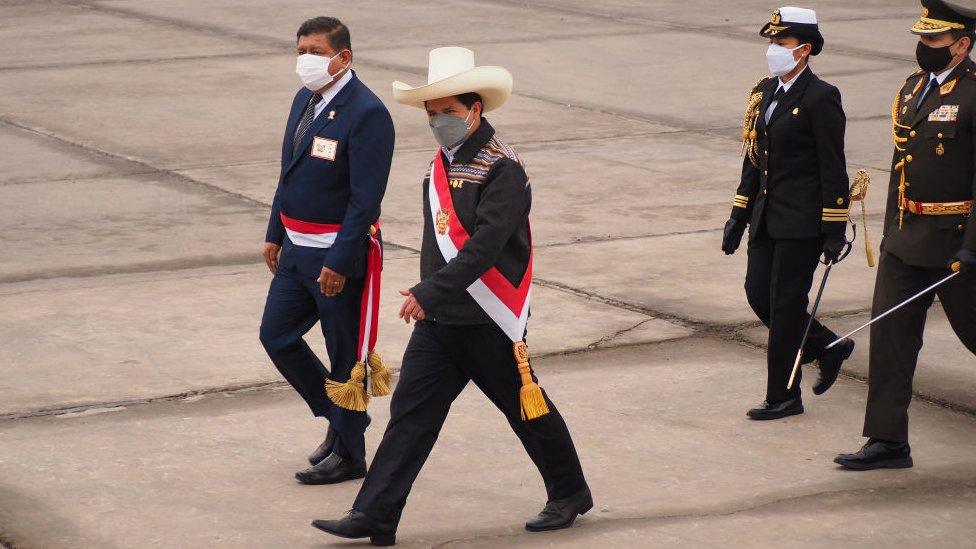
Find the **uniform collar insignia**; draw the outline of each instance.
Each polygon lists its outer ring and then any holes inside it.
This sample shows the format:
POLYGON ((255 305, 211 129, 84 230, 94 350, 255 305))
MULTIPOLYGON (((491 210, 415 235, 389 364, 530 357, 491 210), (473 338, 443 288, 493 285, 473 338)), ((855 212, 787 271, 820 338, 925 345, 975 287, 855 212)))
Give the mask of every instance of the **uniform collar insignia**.
POLYGON ((958 82, 958 79, 954 79, 948 82, 947 82, 940 87, 940 96, 944 97, 950 95, 954 90, 958 82))

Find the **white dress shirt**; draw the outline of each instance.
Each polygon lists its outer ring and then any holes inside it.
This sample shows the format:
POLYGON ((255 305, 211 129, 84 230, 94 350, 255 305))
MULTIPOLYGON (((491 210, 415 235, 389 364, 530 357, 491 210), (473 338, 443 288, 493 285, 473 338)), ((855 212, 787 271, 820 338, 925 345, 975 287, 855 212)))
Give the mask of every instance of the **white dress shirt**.
POLYGON ((455 156, 459 149, 463 146, 467 139, 465 139, 462 143, 450 149, 443 147, 442 146, 442 150, 447 158, 449 164, 453 163, 454 156, 455 156))
MULTIPOLYGON (((805 65, 804 68, 792 78, 788 81, 784 82, 779 78, 779 84, 777 88, 777 94, 781 88, 784 93, 788 93, 789 90, 799 77, 808 69, 805 65)), ((779 101, 776 100, 771 102, 765 114, 765 121, 767 125, 773 113, 774 113, 779 101)))
POLYGON ((350 82, 352 78, 352 71, 350 68, 343 76, 343 77, 324 93, 322 94, 322 98, 315 106, 315 114, 314 118, 317 118, 348 82, 350 82))
POLYGON ((917 105, 921 106, 925 100, 930 87, 933 80, 937 81, 939 86, 943 85, 946 79, 955 68, 954 66, 938 74, 929 73, 929 79, 926 86, 923 89, 919 98, 917 105))

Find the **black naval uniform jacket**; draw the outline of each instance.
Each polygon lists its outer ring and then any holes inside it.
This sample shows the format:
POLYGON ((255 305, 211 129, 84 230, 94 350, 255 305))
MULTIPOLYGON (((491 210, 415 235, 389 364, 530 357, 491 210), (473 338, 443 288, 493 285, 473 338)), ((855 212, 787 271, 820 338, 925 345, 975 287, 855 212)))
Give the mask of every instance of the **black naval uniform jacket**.
POLYGON ((839 213, 849 210, 849 186, 844 149, 846 121, 839 90, 816 76, 810 67, 806 67, 779 102, 767 126, 765 114, 779 85, 779 78, 768 78, 758 84, 755 91, 761 91, 763 96, 756 128, 759 151, 760 167, 753 166, 747 155, 744 161, 741 180, 731 215, 733 219, 750 222, 750 239, 755 239, 762 229, 773 239, 800 239, 815 238, 825 234, 843 234, 846 230, 846 216, 839 213))
POLYGON ((471 236, 450 264, 445 262, 434 235, 434 224, 428 204, 430 169, 424 179, 423 190, 424 229, 420 262, 421 282, 410 290, 427 315, 427 320, 445 324, 462 325, 488 324, 493 322, 466 290, 494 265, 513 284, 518 285, 526 272, 531 251, 528 216, 531 208, 531 190, 526 173, 513 149, 496 138, 495 130, 483 117, 479 127, 457 151, 450 166, 444 157, 454 208, 454 213, 471 236))
POLYGON ((910 76, 899 93, 893 114, 899 122, 894 131, 899 140, 907 140, 896 145, 905 151, 895 151, 889 188, 882 249, 896 256, 908 265, 933 268, 945 268, 953 256, 963 248, 976 251, 976 215, 921 216, 905 212, 903 226, 899 229, 899 187, 902 175, 900 165, 904 161, 907 198, 917 202, 952 202, 972 200, 976 194, 976 79, 976 64, 967 58, 946 78, 941 88, 927 93, 920 108, 916 103, 929 81, 929 73, 919 71, 910 76))

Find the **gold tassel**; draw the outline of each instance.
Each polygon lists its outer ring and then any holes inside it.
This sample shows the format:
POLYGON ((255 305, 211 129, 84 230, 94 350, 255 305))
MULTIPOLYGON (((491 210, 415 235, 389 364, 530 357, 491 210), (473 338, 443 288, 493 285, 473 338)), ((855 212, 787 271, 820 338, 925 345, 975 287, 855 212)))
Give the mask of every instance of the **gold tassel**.
POLYGON ((529 361, 527 345, 522 341, 514 343, 513 351, 517 362, 522 384, 520 391, 521 416, 524 421, 536 419, 550 412, 544 397, 541 387, 533 381, 529 361))
POLYGON ((902 161, 895 165, 894 170, 901 170, 900 177, 900 182, 898 188, 898 198, 899 220, 899 230, 903 229, 903 223, 905 211, 906 192, 909 185, 906 176, 906 163, 904 159, 902 161))
POLYGON ((871 182, 870 174, 866 170, 862 169, 857 172, 854 181, 851 186, 850 195, 850 200, 859 202, 861 207, 862 215, 862 224, 863 228, 867 261, 869 267, 874 268, 876 264, 872 241, 870 237, 867 221, 866 206, 866 198, 871 182))
POLYGON ((331 380, 326 379, 325 389, 326 393, 330 400, 338 406, 345 409, 356 411, 366 411, 369 396, 366 393, 364 382, 366 371, 365 365, 361 362, 357 362, 351 370, 350 377, 347 382, 341 383, 331 380))
POLYGON ((370 392, 372 396, 377 397, 385 396, 390 394, 390 383, 391 373, 383 361, 380 355, 374 351, 368 352, 368 363, 370 367, 370 392))

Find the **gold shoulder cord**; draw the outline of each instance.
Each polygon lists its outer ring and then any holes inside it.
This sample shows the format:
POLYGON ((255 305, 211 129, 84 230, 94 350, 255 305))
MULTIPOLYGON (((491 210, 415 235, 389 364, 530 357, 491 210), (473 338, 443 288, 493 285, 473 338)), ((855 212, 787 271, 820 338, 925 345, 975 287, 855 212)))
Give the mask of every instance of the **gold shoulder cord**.
MULTIPOLYGON (((900 123, 900 108, 902 104, 902 88, 898 92, 894 99, 892 106, 892 134, 895 148, 897 152, 904 152, 907 150, 900 145, 908 142, 909 137, 899 137, 899 130, 911 129, 910 127, 900 123)), ((899 229, 903 227, 904 211, 904 201, 908 185, 905 172, 906 166, 905 159, 903 159, 894 166, 895 171, 900 170, 899 195, 898 201, 899 213, 899 229)), ((912 97, 921 88, 921 78, 912 93, 906 97, 906 101, 912 97)))
POLYGON ((759 85, 766 79, 762 77, 752 89, 744 116, 742 137, 743 141, 739 155, 747 155, 751 164, 756 168, 760 168, 760 163, 756 127, 759 116, 759 107, 763 100, 763 93, 757 90, 759 85))

